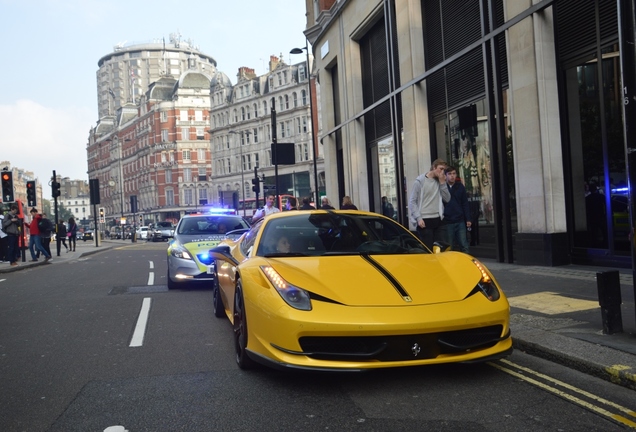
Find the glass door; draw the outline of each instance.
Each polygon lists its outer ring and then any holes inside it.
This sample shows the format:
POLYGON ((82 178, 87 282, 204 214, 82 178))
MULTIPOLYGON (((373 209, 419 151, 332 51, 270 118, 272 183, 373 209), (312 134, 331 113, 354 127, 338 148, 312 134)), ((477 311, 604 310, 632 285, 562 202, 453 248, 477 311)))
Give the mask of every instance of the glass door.
POLYGON ((600 65, 596 56, 580 62, 565 70, 569 141, 570 185, 570 204, 569 229, 574 249, 581 248, 574 255, 585 255, 612 256, 629 254, 629 226, 627 181, 621 110, 622 103, 618 46, 613 45, 602 50, 602 60, 600 65), (600 250, 596 254, 585 251, 600 250))

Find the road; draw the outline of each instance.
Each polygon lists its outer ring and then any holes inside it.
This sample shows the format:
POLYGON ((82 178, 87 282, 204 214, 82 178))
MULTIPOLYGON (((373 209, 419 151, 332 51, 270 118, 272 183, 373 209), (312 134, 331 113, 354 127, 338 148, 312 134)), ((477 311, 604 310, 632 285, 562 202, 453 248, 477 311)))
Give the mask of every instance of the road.
POLYGON ((502 361, 478 365, 450 365, 377 371, 360 374, 295 373, 261 369, 245 372, 235 366, 231 326, 227 320, 213 317, 210 291, 204 287, 168 291, 166 285, 165 243, 133 243, 68 262, 61 262, 3 275, 0 284, 0 431, 104 431, 119 424, 129 431, 355 431, 520 431, 607 431, 636 429, 636 398, 633 391, 519 352, 502 361))

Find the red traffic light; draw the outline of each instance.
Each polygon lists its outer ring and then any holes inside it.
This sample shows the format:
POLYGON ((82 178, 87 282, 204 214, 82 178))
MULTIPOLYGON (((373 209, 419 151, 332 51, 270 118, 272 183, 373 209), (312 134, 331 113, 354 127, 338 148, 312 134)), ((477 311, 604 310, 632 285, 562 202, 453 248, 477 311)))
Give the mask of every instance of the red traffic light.
POLYGON ((7 181, 9 181, 11 179, 11 175, 7 173, 3 173, 2 176, 2 180, 7 181))

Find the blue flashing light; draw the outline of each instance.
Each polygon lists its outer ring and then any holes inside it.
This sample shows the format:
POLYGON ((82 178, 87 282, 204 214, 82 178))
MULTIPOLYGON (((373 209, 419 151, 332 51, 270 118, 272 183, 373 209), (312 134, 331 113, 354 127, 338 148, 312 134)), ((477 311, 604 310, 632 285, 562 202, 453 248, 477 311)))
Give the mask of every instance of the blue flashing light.
POLYGON ((205 211, 210 214, 228 214, 232 215, 236 214, 236 210, 235 209, 227 208, 221 208, 215 207, 217 208, 209 208, 205 211))
POLYGON ((627 187, 621 187, 617 188, 612 188, 611 191, 612 194, 626 194, 629 192, 629 188, 627 187))
POLYGON ((200 262, 205 265, 210 265, 212 261, 212 258, 209 253, 205 252, 203 253, 197 254, 197 257, 200 262))

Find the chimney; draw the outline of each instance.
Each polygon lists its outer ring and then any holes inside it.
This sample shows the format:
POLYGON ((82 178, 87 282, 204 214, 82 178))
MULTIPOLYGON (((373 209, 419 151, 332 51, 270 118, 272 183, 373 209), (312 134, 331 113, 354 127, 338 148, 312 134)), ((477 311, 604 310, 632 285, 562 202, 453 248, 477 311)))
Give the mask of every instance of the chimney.
POLYGON ((277 57, 273 55, 270 56, 269 67, 269 71, 271 72, 276 69, 276 68, 280 62, 280 59, 277 57))
POLYGON ((244 67, 240 67, 237 76, 238 80, 241 80, 242 78, 250 80, 256 78, 256 74, 254 69, 252 68, 244 67))

